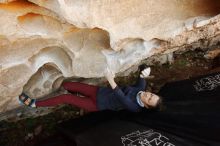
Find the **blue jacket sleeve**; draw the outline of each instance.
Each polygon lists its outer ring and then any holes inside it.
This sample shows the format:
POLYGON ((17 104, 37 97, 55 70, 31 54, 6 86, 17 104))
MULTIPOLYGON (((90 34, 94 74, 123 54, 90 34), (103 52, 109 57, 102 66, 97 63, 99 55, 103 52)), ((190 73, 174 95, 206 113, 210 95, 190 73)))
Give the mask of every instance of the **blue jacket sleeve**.
POLYGON ((130 99, 131 98, 126 97, 122 90, 117 86, 114 90, 114 94, 115 93, 117 97, 120 101, 125 107, 126 109, 131 111, 134 112, 138 112, 140 109, 141 108, 130 99))
POLYGON ((140 90, 144 91, 146 87, 147 84, 145 79, 140 77, 139 77, 136 83, 133 87, 139 88, 140 90))

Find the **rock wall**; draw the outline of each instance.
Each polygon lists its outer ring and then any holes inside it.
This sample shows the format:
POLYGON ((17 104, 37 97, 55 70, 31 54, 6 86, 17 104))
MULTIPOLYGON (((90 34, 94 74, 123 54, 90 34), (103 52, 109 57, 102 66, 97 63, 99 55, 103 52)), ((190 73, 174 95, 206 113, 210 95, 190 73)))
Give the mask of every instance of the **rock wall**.
POLYGON ((1 0, 0 3, 0 104, 0 113, 13 109, 19 106, 16 97, 23 91, 35 98, 44 96, 59 88, 60 84, 64 78, 71 77, 97 78, 103 76, 107 67, 116 73, 121 73, 145 59, 156 54, 162 54, 196 48, 213 48, 218 45, 220 34, 220 2, 217 0, 177 0, 108 0, 31 0, 27 1, 23 0, 1 0))

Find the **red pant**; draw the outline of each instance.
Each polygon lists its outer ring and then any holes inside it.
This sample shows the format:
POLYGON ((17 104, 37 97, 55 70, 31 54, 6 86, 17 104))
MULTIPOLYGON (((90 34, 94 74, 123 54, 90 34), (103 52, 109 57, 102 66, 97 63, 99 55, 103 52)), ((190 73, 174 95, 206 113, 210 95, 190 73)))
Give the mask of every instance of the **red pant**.
POLYGON ((90 85, 77 82, 66 82, 62 84, 63 88, 71 92, 78 92, 87 97, 81 97, 71 94, 65 94, 57 96, 44 100, 40 101, 36 101, 36 103, 35 103, 37 107, 42 107, 55 106, 61 104, 70 104, 89 111, 97 111, 96 97, 98 88, 97 86, 90 85))

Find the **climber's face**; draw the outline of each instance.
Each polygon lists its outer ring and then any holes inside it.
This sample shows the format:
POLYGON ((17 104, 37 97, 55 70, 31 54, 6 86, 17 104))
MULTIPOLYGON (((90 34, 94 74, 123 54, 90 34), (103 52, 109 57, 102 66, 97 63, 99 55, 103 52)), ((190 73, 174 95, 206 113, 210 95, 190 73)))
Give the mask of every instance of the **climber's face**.
POLYGON ((156 107, 159 101, 160 97, 157 95, 150 92, 142 92, 140 96, 141 97, 141 101, 143 102, 145 107, 147 108, 151 108, 156 107))

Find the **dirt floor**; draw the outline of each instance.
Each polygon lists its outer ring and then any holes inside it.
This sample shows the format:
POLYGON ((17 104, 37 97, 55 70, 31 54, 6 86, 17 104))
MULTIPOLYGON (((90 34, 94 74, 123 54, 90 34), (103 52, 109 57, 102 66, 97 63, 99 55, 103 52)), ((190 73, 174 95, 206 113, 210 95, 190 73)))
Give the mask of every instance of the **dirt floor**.
MULTIPOLYGON (((4 121, 0 122, 0 146, 18 146, 27 145, 31 146, 38 145, 40 141, 47 139, 47 138, 56 134, 56 130, 55 128, 56 124, 69 119, 78 117, 82 115, 82 112, 77 108, 70 106, 65 106, 47 115, 35 118, 30 118, 16 122, 16 123, 4 121)), ((178 54, 174 54, 174 62, 171 64, 156 65, 152 66, 151 78, 147 79, 148 83, 148 90, 156 93, 165 83, 185 79, 187 79, 201 75, 213 72, 220 71, 220 56, 212 60, 208 60, 204 58, 204 52, 200 51, 190 51, 180 55, 178 54)), ((137 77, 137 73, 134 73, 129 76, 117 78, 116 81, 119 85, 132 84, 137 77)))

